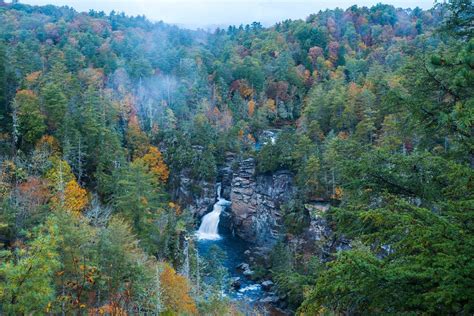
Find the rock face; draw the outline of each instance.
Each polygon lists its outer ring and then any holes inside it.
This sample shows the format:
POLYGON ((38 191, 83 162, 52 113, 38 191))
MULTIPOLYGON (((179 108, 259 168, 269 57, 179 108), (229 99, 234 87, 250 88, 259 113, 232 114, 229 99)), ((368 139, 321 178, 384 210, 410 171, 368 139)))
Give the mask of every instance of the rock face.
POLYGON ((232 186, 233 172, 232 168, 234 163, 236 160, 235 154, 231 153, 232 152, 227 152, 225 158, 225 162, 223 166, 219 168, 218 177, 218 182, 221 182, 221 197, 225 199, 230 201, 231 195, 232 186))
POLYGON ((198 181, 191 178, 189 170, 185 169, 179 175, 176 180, 177 184, 174 194, 178 202, 182 205, 186 205, 190 209, 192 213, 201 216, 209 210, 215 202, 216 196, 216 182, 198 181))
POLYGON ((280 209, 280 205, 286 202, 292 198, 295 192, 293 184, 293 176, 291 172, 283 170, 269 175, 257 175, 255 171, 255 161, 252 157, 239 162, 237 170, 233 174, 230 196, 232 204, 231 209, 233 226, 237 235, 245 240, 257 243, 261 246, 266 246, 270 247, 276 240, 279 234, 278 229, 281 217, 280 209))
POLYGON ((288 240, 293 246, 294 249, 296 249, 304 255, 312 256, 316 255, 324 261, 329 260, 334 251, 350 249, 350 241, 342 237, 336 238, 329 224, 323 215, 329 208, 330 204, 326 202, 314 202, 305 204, 304 206, 310 217, 310 224, 302 234, 293 237, 288 240))

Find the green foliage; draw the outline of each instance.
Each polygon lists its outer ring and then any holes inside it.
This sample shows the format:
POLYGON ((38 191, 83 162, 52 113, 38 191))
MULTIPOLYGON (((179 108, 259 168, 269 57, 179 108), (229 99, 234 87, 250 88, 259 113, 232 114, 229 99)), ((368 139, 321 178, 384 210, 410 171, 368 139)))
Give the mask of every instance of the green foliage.
POLYGON ((14 253, 6 251, 2 253, 2 261, 0 265, 0 277, 2 280, 0 287, 0 299, 2 303, 2 312, 9 314, 44 313, 51 309, 49 305, 54 299, 56 294, 53 282, 53 277, 60 265, 59 261, 58 246, 59 237, 55 221, 49 220, 44 227, 39 227, 35 235, 29 243, 16 249, 14 253))
POLYGON ((43 107, 46 113, 47 121, 49 128, 53 130, 59 127, 57 125, 62 123, 66 111, 67 101, 66 97, 60 89, 60 87, 54 84, 47 84, 43 89, 41 93, 43 100, 43 107))
POLYGON ((283 214, 283 220, 286 229, 288 233, 293 234, 299 234, 303 232, 305 228, 307 228, 309 224, 309 215, 302 204, 299 200, 293 200, 281 206, 283 214))
MULTIPOLYGON (((139 236, 149 236, 160 232, 153 232, 155 229, 153 223, 159 216, 163 215, 165 204, 164 194, 155 184, 153 176, 141 160, 131 163, 128 168, 118 169, 119 176, 112 193, 115 209, 127 219, 131 222, 135 233, 139 236)), ((149 237, 144 239, 144 243, 142 246, 151 251, 155 251, 156 247, 149 237)))
POLYGON ((147 256, 137 244, 136 238, 129 224, 124 220, 118 217, 114 217, 110 221, 107 227, 102 228, 98 233, 98 243, 97 248, 100 255, 98 263, 100 270, 100 274, 97 283, 103 293, 108 297, 117 297, 124 296, 128 290, 132 295, 131 300, 143 309, 153 311, 160 311, 161 299, 158 278, 160 269, 152 257, 147 256))
POLYGON ((18 121, 18 132, 22 142, 26 148, 30 147, 36 143, 41 137, 46 130, 45 117, 41 112, 38 97, 30 90, 20 90, 17 94, 13 102, 13 106, 16 112, 16 116, 18 121))
POLYGON ((0 43, 0 119, 1 131, 4 132, 8 131, 8 122, 9 124, 8 116, 10 113, 7 101, 7 68, 6 70, 7 61, 5 45, 2 40, 0 43))
POLYGON ((225 315, 241 315, 237 307, 232 304, 231 300, 227 298, 223 298, 218 295, 214 295, 200 302, 198 306, 199 314, 202 315, 218 316, 225 315))

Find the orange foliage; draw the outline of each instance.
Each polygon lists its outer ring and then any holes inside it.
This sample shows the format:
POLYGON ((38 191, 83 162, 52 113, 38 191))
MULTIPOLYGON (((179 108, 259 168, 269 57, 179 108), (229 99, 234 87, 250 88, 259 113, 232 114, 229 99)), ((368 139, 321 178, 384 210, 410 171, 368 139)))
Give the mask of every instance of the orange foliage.
POLYGON ((165 183, 169 176, 169 171, 167 166, 164 162, 162 155, 158 148, 153 146, 150 146, 147 153, 141 158, 140 158, 148 168, 151 174, 156 178, 157 182, 161 183, 165 183))
POLYGON ((341 68, 336 69, 335 71, 331 71, 330 73, 330 77, 332 80, 336 80, 344 78, 344 74, 340 69, 341 68))
POLYGON ((349 134, 347 132, 343 131, 341 131, 340 133, 339 131, 338 138, 342 140, 347 140, 349 138, 349 134))
POLYGON ((171 208, 175 210, 176 215, 181 215, 182 213, 182 211, 180 205, 173 202, 169 202, 168 205, 171 208))
POLYGON ((220 114, 220 110, 216 107, 214 107, 213 112, 215 116, 219 116, 220 114))
POLYGON ((240 129, 238 134, 239 140, 242 140, 243 139, 244 131, 241 129, 240 129))
POLYGON ((343 193, 342 188, 338 187, 336 187, 335 190, 334 194, 331 197, 331 198, 336 200, 340 200, 342 199, 343 193))
POLYGON ((144 155, 147 151, 149 142, 148 137, 141 129, 139 125, 138 120, 136 116, 132 116, 129 121, 128 125, 128 129, 126 134, 126 138, 128 145, 128 147, 132 154, 132 157, 140 157, 144 155))
POLYGON ((253 116, 255 109, 255 101, 251 100, 248 103, 248 112, 249 116, 253 116))
POLYGON ((28 98, 36 98, 36 94, 31 90, 30 90, 22 89, 24 90, 19 90, 16 95, 17 97, 22 96, 28 98))
POLYGON ((35 148, 36 150, 46 152, 50 154, 48 155, 55 155, 59 153, 60 147, 59 143, 55 137, 48 135, 43 135, 41 139, 36 143, 35 148))
POLYGON ((250 98, 253 94, 254 92, 252 88, 247 84, 247 82, 241 80, 240 82, 239 80, 239 92, 242 97, 242 98, 246 99, 250 98))
POLYGON ((248 134, 247 137, 248 142, 251 143, 255 143, 255 138, 250 134, 248 134))
POLYGON ((32 83, 36 82, 38 78, 39 78, 42 73, 41 71, 36 71, 31 73, 26 76, 26 81, 31 84, 32 83))
POLYGON ((79 186, 79 184, 74 180, 72 180, 67 183, 64 194, 65 196, 65 207, 66 209, 75 213, 79 213, 88 205, 87 191, 79 186))
POLYGON ((351 82, 348 89, 349 97, 351 97, 353 98, 359 94, 361 89, 358 87, 356 83, 352 82, 351 82))
POLYGON ((99 308, 95 308, 89 309, 88 314, 89 315, 91 316, 96 315, 105 315, 122 316, 126 316, 128 315, 126 311, 121 308, 118 303, 114 302, 111 303, 103 306, 99 308))
POLYGON ((53 206, 58 207, 63 202, 64 209, 78 215, 83 211, 88 204, 88 199, 86 190, 80 187, 76 180, 73 179, 68 182, 65 187, 64 192, 60 192, 55 196, 52 199, 53 206))
POLYGON ((183 276, 179 275, 168 263, 164 263, 164 269, 160 276, 161 285, 163 290, 163 303, 168 311, 178 314, 189 314, 193 315, 197 314, 197 309, 195 303, 189 294, 190 288, 187 279, 183 276))
POLYGON ((20 184, 18 188, 21 196, 27 199, 28 206, 31 208, 35 208, 41 205, 46 204, 50 197, 50 192, 45 181, 39 178, 34 177, 30 177, 27 181, 20 184))

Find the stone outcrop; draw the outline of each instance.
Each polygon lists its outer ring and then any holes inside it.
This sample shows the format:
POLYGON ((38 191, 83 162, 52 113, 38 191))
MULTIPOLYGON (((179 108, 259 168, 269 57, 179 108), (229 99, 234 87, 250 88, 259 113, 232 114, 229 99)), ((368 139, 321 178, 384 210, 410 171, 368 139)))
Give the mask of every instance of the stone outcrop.
POLYGON ((263 281, 261 284, 263 290, 268 292, 269 291, 271 290, 274 285, 274 283, 270 280, 265 280, 267 281, 263 281))
POLYGON ((253 242, 261 246, 272 246, 278 237, 281 217, 280 206, 292 198, 295 192, 292 173, 288 171, 278 171, 272 174, 257 175, 255 169, 255 161, 252 157, 239 162, 237 170, 233 174, 230 197, 232 203, 231 210, 232 221, 236 234, 245 240, 253 242))
POLYGON ((202 217, 212 206, 215 202, 216 198, 216 181, 211 182, 200 180, 195 180, 189 175, 190 171, 186 169, 179 174, 176 180, 177 184, 174 194, 177 201, 182 205, 186 205, 192 213, 202 217))
POLYGON ((304 205, 306 211, 309 213, 310 221, 309 227, 304 230, 302 234, 293 237, 289 239, 289 243, 293 245, 293 249, 298 249, 298 251, 304 255, 312 256, 316 255, 324 261, 329 260, 336 251, 350 248, 350 241, 342 237, 336 238, 329 224, 323 215, 329 209, 330 204, 326 202, 313 202, 304 205))
POLYGON ((221 197, 225 199, 230 201, 231 197, 232 183, 233 175, 233 171, 232 167, 236 161, 236 155, 228 151, 225 156, 225 161, 223 166, 219 168, 218 176, 218 180, 221 184, 221 197))

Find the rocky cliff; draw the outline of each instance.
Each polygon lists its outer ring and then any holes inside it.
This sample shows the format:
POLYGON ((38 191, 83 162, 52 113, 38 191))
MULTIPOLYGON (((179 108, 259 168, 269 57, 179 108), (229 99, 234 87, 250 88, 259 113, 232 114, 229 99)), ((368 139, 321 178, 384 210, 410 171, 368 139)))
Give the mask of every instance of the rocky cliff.
POLYGON ((194 215, 203 216, 212 206, 215 202, 216 196, 216 181, 194 180, 190 175, 190 170, 185 169, 177 176, 174 195, 175 199, 182 205, 186 205, 194 215))
POLYGON ((249 158, 239 161, 237 170, 233 174, 230 191, 230 199, 232 203, 231 210, 232 223, 236 234, 245 240, 253 242, 261 246, 270 246, 278 239, 281 216, 280 209, 280 205, 291 199, 295 193, 295 189, 293 183, 293 176, 291 172, 285 170, 266 175, 257 175, 255 169, 255 159, 249 158))

